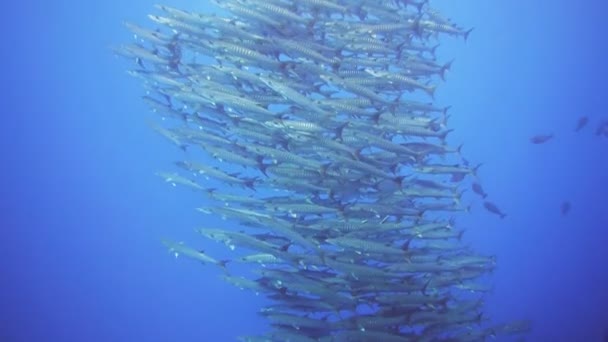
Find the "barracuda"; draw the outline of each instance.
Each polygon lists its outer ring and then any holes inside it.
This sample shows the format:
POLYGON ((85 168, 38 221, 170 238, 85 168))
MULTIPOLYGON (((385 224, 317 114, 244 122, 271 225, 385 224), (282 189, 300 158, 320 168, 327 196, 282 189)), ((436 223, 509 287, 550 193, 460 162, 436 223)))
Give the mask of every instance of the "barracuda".
MULTIPOLYGON (((443 36, 468 37, 469 33, 433 9, 427 0, 212 0, 221 10, 213 15, 158 5, 159 15, 149 16, 156 27, 150 30, 128 23, 137 40, 117 52, 135 62, 130 74, 144 83, 147 106, 163 120, 155 129, 187 154, 176 165, 201 178, 212 179, 214 188, 172 172, 159 173, 168 183, 188 186, 203 193, 202 222, 221 218, 219 229, 197 229, 204 237, 225 244, 231 264, 181 244, 164 241, 171 250, 207 264, 226 266, 225 272, 248 271, 246 277, 223 276, 225 281, 264 295, 267 303, 261 313, 271 325, 268 334, 241 338, 244 341, 418 341, 477 340, 526 330, 525 324, 497 325, 484 318, 482 296, 488 288, 483 277, 494 270, 495 259, 478 254, 460 239, 465 231, 449 215, 472 207, 459 204, 463 189, 470 187, 483 198, 486 194, 473 166, 445 139, 451 130, 447 123, 449 106, 416 101, 435 94, 435 88, 452 64, 435 54, 443 36), (468 175, 474 176, 473 182, 463 179, 468 175)), ((492 202, 482 202, 485 209, 504 218, 504 213, 492 202)), ((602 123, 597 134, 608 134, 602 123)))

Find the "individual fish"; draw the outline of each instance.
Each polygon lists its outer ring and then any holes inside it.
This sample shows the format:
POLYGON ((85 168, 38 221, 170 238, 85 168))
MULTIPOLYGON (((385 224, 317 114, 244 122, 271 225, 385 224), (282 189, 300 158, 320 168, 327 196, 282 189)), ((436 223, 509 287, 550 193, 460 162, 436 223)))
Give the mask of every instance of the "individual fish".
POLYGON ((331 239, 325 240, 330 244, 344 248, 349 248, 355 250, 356 253, 369 253, 386 254, 390 254, 405 255, 405 251, 399 248, 394 247, 389 245, 352 238, 343 237, 341 238, 331 239))
POLYGON ((459 182, 461 182, 466 177, 468 173, 464 172, 453 172, 452 171, 450 181, 454 183, 459 182))
POLYGON ((550 140, 554 138, 554 135, 552 134, 543 134, 539 135, 536 135, 531 138, 530 137, 530 142, 534 144, 541 144, 545 143, 550 140))
POLYGON ((162 172, 157 172, 156 174, 164 179, 168 183, 175 187, 178 184, 187 186, 197 190, 205 191, 206 189, 200 185, 196 182, 192 180, 182 176, 176 173, 162 172))
POLYGON ((571 204, 569 201, 565 201, 561 203, 560 209, 562 216, 567 216, 571 209, 571 204))
POLYGON ((474 28, 471 28, 467 30, 461 29, 450 23, 451 24, 436 22, 429 20, 424 20, 426 21, 421 21, 416 25, 420 28, 434 32, 441 32, 445 33, 464 37, 464 41, 468 40, 468 37, 474 28))
POLYGON ((608 120, 602 120, 598 125, 595 132, 596 136, 602 136, 600 135, 608 136, 608 120))
POLYGON ((478 182, 473 182, 472 185, 472 191, 479 195, 483 198, 485 199, 488 195, 487 194, 482 187, 478 182))
POLYGON ((586 116, 581 116, 583 117, 580 117, 575 128, 575 132, 579 132, 581 130, 588 124, 589 120, 590 119, 586 116))
POLYGON ((485 201, 484 204, 485 209, 490 212, 499 216, 500 216, 501 219, 504 219, 507 215, 500 210, 495 204, 491 202, 485 201))
POLYGON ((150 42, 158 45, 162 45, 166 44, 170 41, 171 37, 163 33, 159 30, 150 30, 129 22, 124 22, 125 26, 132 31, 136 39, 141 40, 146 42, 150 42))
POLYGON ((471 175, 475 176, 477 175, 477 171, 482 164, 478 164, 478 165, 472 168, 467 166, 453 165, 441 165, 437 164, 433 165, 431 164, 427 164, 416 168, 416 171, 427 174, 448 174, 452 175, 457 174, 471 175))
POLYGON ((120 55, 125 57, 134 58, 140 67, 144 68, 144 62, 148 62, 153 65, 160 65, 169 63, 169 59, 166 57, 161 55, 158 50, 151 51, 139 44, 129 44, 115 49, 115 52, 120 55))
POLYGON ((260 77, 260 81, 279 94, 285 98, 291 101, 295 104, 300 106, 304 109, 310 110, 315 112, 322 116, 327 117, 332 114, 328 112, 319 107, 317 103, 309 97, 301 94, 297 91, 284 84, 279 81, 275 80, 265 77, 260 77))
POLYGON ((211 177, 219 180, 231 185, 236 184, 241 185, 250 189, 255 190, 255 186, 256 178, 241 178, 238 173, 228 174, 217 168, 190 161, 178 161, 176 165, 186 170, 191 171, 206 177, 211 177))
POLYGON ((169 251, 173 253, 176 258, 180 255, 184 255, 199 261, 205 264, 213 264, 225 268, 228 261, 224 260, 220 261, 216 260, 202 252, 196 251, 196 250, 186 246, 181 242, 179 243, 173 242, 169 240, 163 239, 162 242, 164 244, 169 248, 169 251))
POLYGON ((286 262, 275 255, 266 253, 259 253, 257 254, 250 255, 240 258, 239 261, 247 263, 258 263, 262 265, 262 266, 274 264, 280 264, 286 262))
POLYGON ((243 277, 231 276, 224 274, 222 277, 223 280, 229 283, 242 290, 247 289, 255 291, 257 295, 266 289, 256 281, 243 277))

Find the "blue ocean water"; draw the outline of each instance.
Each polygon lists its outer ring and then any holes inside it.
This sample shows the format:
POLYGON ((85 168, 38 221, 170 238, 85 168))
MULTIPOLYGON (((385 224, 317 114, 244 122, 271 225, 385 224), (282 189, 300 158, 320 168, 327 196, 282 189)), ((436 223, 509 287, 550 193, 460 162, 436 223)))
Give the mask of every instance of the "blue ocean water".
MULTIPOLYGON (((150 115, 140 96, 144 93, 140 81, 125 74, 131 64, 113 54, 111 48, 131 40, 122 22, 147 23, 154 1, 107 2, 31 1, 3 5, 5 17, 0 23, 4 40, 0 55, 4 65, 2 88, 3 111, 2 146, 0 270, 0 341, 233 341, 235 336, 264 332, 267 323, 255 313, 265 300, 223 283, 217 270, 186 259, 174 259, 160 242, 162 236, 218 251, 222 248, 200 238, 193 230, 197 225, 222 223, 195 212, 201 197, 186 189, 173 189, 153 173, 170 168, 181 152, 167 143, 145 124, 150 115)), ((497 255, 498 266, 493 275, 495 289, 487 298, 487 314, 498 322, 524 318, 535 322, 527 341, 602 341, 608 327, 608 248, 608 169, 607 138, 594 136, 595 126, 608 117, 605 103, 607 68, 604 56, 608 42, 603 17, 607 7, 601 0, 581 3, 571 1, 505 2, 436 0, 434 4, 463 26, 475 28, 468 41, 444 39, 439 52, 443 60, 455 59, 454 66, 437 92, 437 102, 453 106, 449 123, 455 130, 449 142, 464 143, 463 154, 473 163, 484 163, 479 173, 489 197, 509 215, 503 220, 487 213, 476 199, 470 215, 459 218, 457 223, 468 228, 463 239, 485 254, 497 255), (533 135, 551 133, 556 137, 546 144, 532 145, 529 140, 533 135), (589 115, 591 125, 578 133, 573 132, 579 116, 589 115), (560 214, 560 204, 567 199, 573 206, 566 218, 560 214)), ((207 11, 206 2, 171 1, 172 7, 207 11)))

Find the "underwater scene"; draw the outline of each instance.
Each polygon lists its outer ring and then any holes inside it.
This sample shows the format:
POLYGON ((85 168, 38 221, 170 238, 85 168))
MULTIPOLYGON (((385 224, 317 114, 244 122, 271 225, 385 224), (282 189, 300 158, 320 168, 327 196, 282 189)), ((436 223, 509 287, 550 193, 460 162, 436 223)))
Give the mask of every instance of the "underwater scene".
POLYGON ((5 166, 2 184, 3 274, 0 291, 0 341, 389 341, 608 341, 608 156, 608 115, 605 103, 607 68, 603 57, 607 47, 603 16, 607 7, 603 2, 510 2, 423 0, 229 0, 74 3, 63 0, 51 3, 32 1, 7 5, 5 25, 5 126, 1 136, 5 166))

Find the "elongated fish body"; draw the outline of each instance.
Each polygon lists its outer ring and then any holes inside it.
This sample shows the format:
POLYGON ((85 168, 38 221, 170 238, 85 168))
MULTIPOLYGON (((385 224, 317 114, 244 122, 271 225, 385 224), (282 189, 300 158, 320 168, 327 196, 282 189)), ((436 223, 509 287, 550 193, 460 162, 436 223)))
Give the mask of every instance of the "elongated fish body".
POLYGON ((264 77, 260 77, 260 80, 270 88, 275 91, 282 96, 300 106, 304 109, 311 110, 321 115, 326 117, 332 114, 328 112, 319 107, 318 103, 308 97, 303 95, 278 81, 268 78, 264 77))
POLYGON ((163 239, 162 242, 168 247, 170 252, 174 254, 176 258, 180 255, 184 255, 199 261, 205 264, 212 264, 224 267, 226 262, 222 261, 218 261, 207 255, 203 253, 186 246, 182 243, 177 243, 167 240, 163 239))
POLYGON ((569 201, 565 201, 561 203, 560 209, 562 216, 567 216, 571 209, 571 204, 569 201))
POLYGON ((504 219, 507 215, 500 210, 494 203, 486 201, 484 204, 485 209, 490 212, 499 216, 500 216, 501 219, 504 219))
POLYGON ((580 117, 574 130, 576 132, 578 132, 584 128, 588 124, 589 120, 590 119, 586 116, 581 116, 583 117, 580 117))
POLYGON ((531 143, 536 144, 541 144, 545 143, 550 140, 554 138, 554 135, 552 134, 546 134, 544 135, 537 135, 530 138, 531 143))
POLYGON ((159 31, 150 30, 129 22, 125 22, 125 26, 132 31, 136 39, 155 44, 162 45, 167 44, 172 37, 168 35, 159 31))
POLYGON ((426 166, 422 166, 415 169, 417 171, 422 173, 433 174, 462 174, 466 175, 468 174, 475 175, 477 170, 481 165, 473 168, 462 166, 454 165, 456 166, 442 165, 428 165, 426 166))
POLYGON ((242 178, 236 177, 236 174, 228 174, 217 168, 204 165, 195 162, 187 161, 184 161, 175 163, 179 166, 187 170, 209 177, 225 182, 232 185, 241 185, 249 188, 254 189, 254 184, 255 180, 253 179, 242 178))
POLYGON ((475 181, 472 185, 472 189, 475 193, 479 195, 483 198, 485 199, 487 197, 487 193, 485 192, 480 184, 476 182, 475 181))
POLYGON ((194 181, 179 175, 180 174, 174 173, 162 172, 158 172, 157 175, 165 179, 165 181, 169 183, 174 186, 178 184, 187 186, 197 190, 201 190, 203 191, 206 189, 194 181))
POLYGON ((419 26, 426 30, 434 32, 441 32, 453 35, 463 36, 466 41, 473 29, 465 30, 458 28, 451 24, 442 23, 434 22, 429 20, 419 21, 419 26))

